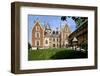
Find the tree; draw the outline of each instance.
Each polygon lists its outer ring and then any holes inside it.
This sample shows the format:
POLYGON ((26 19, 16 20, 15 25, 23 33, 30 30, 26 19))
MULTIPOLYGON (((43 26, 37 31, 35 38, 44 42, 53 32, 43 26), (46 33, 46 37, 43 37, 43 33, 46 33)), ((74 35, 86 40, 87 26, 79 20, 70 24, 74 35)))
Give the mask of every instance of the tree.
POLYGON ((32 48, 31 47, 31 44, 29 42, 28 44, 28 49, 32 48))
POLYGON ((62 21, 66 21, 66 16, 62 16, 61 19, 62 21))
POLYGON ((87 18, 88 17, 71 17, 75 22, 77 26, 75 27, 78 28, 81 24, 81 23, 85 21, 87 18))

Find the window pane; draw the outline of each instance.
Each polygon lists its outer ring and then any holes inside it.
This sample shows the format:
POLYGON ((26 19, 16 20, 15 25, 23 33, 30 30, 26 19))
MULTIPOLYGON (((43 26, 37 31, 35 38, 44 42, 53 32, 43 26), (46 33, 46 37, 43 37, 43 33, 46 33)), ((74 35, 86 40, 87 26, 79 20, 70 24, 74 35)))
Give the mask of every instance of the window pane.
POLYGON ((48 44, 48 40, 46 40, 46 44, 48 44))
POLYGON ((39 41, 37 41, 37 46, 39 46, 39 41))

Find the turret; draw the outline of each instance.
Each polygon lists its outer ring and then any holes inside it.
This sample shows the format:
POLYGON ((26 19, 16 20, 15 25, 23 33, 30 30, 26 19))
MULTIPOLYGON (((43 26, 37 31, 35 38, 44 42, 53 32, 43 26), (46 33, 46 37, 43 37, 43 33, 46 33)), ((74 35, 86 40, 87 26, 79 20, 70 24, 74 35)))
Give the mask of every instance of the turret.
POLYGON ((47 22, 45 25, 45 34, 46 34, 50 35, 51 33, 51 29, 49 24, 47 22))

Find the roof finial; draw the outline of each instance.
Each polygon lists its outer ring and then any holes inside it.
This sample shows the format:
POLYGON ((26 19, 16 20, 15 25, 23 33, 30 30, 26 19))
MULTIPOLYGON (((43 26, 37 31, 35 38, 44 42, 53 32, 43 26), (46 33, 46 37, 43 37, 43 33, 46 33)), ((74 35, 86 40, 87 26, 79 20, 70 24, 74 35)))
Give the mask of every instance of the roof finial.
POLYGON ((39 21, 39 18, 37 16, 36 21, 39 21))
POLYGON ((45 27, 47 29, 51 29, 49 24, 50 23, 46 22, 45 27))

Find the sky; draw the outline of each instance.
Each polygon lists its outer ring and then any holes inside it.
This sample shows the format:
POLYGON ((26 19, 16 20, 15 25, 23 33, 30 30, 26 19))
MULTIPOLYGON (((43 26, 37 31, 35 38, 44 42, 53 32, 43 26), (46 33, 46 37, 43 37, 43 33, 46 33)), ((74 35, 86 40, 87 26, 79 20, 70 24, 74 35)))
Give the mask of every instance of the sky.
POLYGON ((61 16, 53 16, 39 15, 28 15, 28 41, 31 45, 32 37, 32 29, 34 25, 34 24, 36 21, 37 19, 42 25, 43 26, 48 23, 50 26, 52 30, 56 30, 57 27, 59 31, 60 30, 60 26, 61 24, 61 28, 63 24, 66 23, 67 23, 69 27, 71 30, 72 33, 76 28, 76 24, 74 20, 70 17, 66 16, 66 21, 61 21, 61 16))

